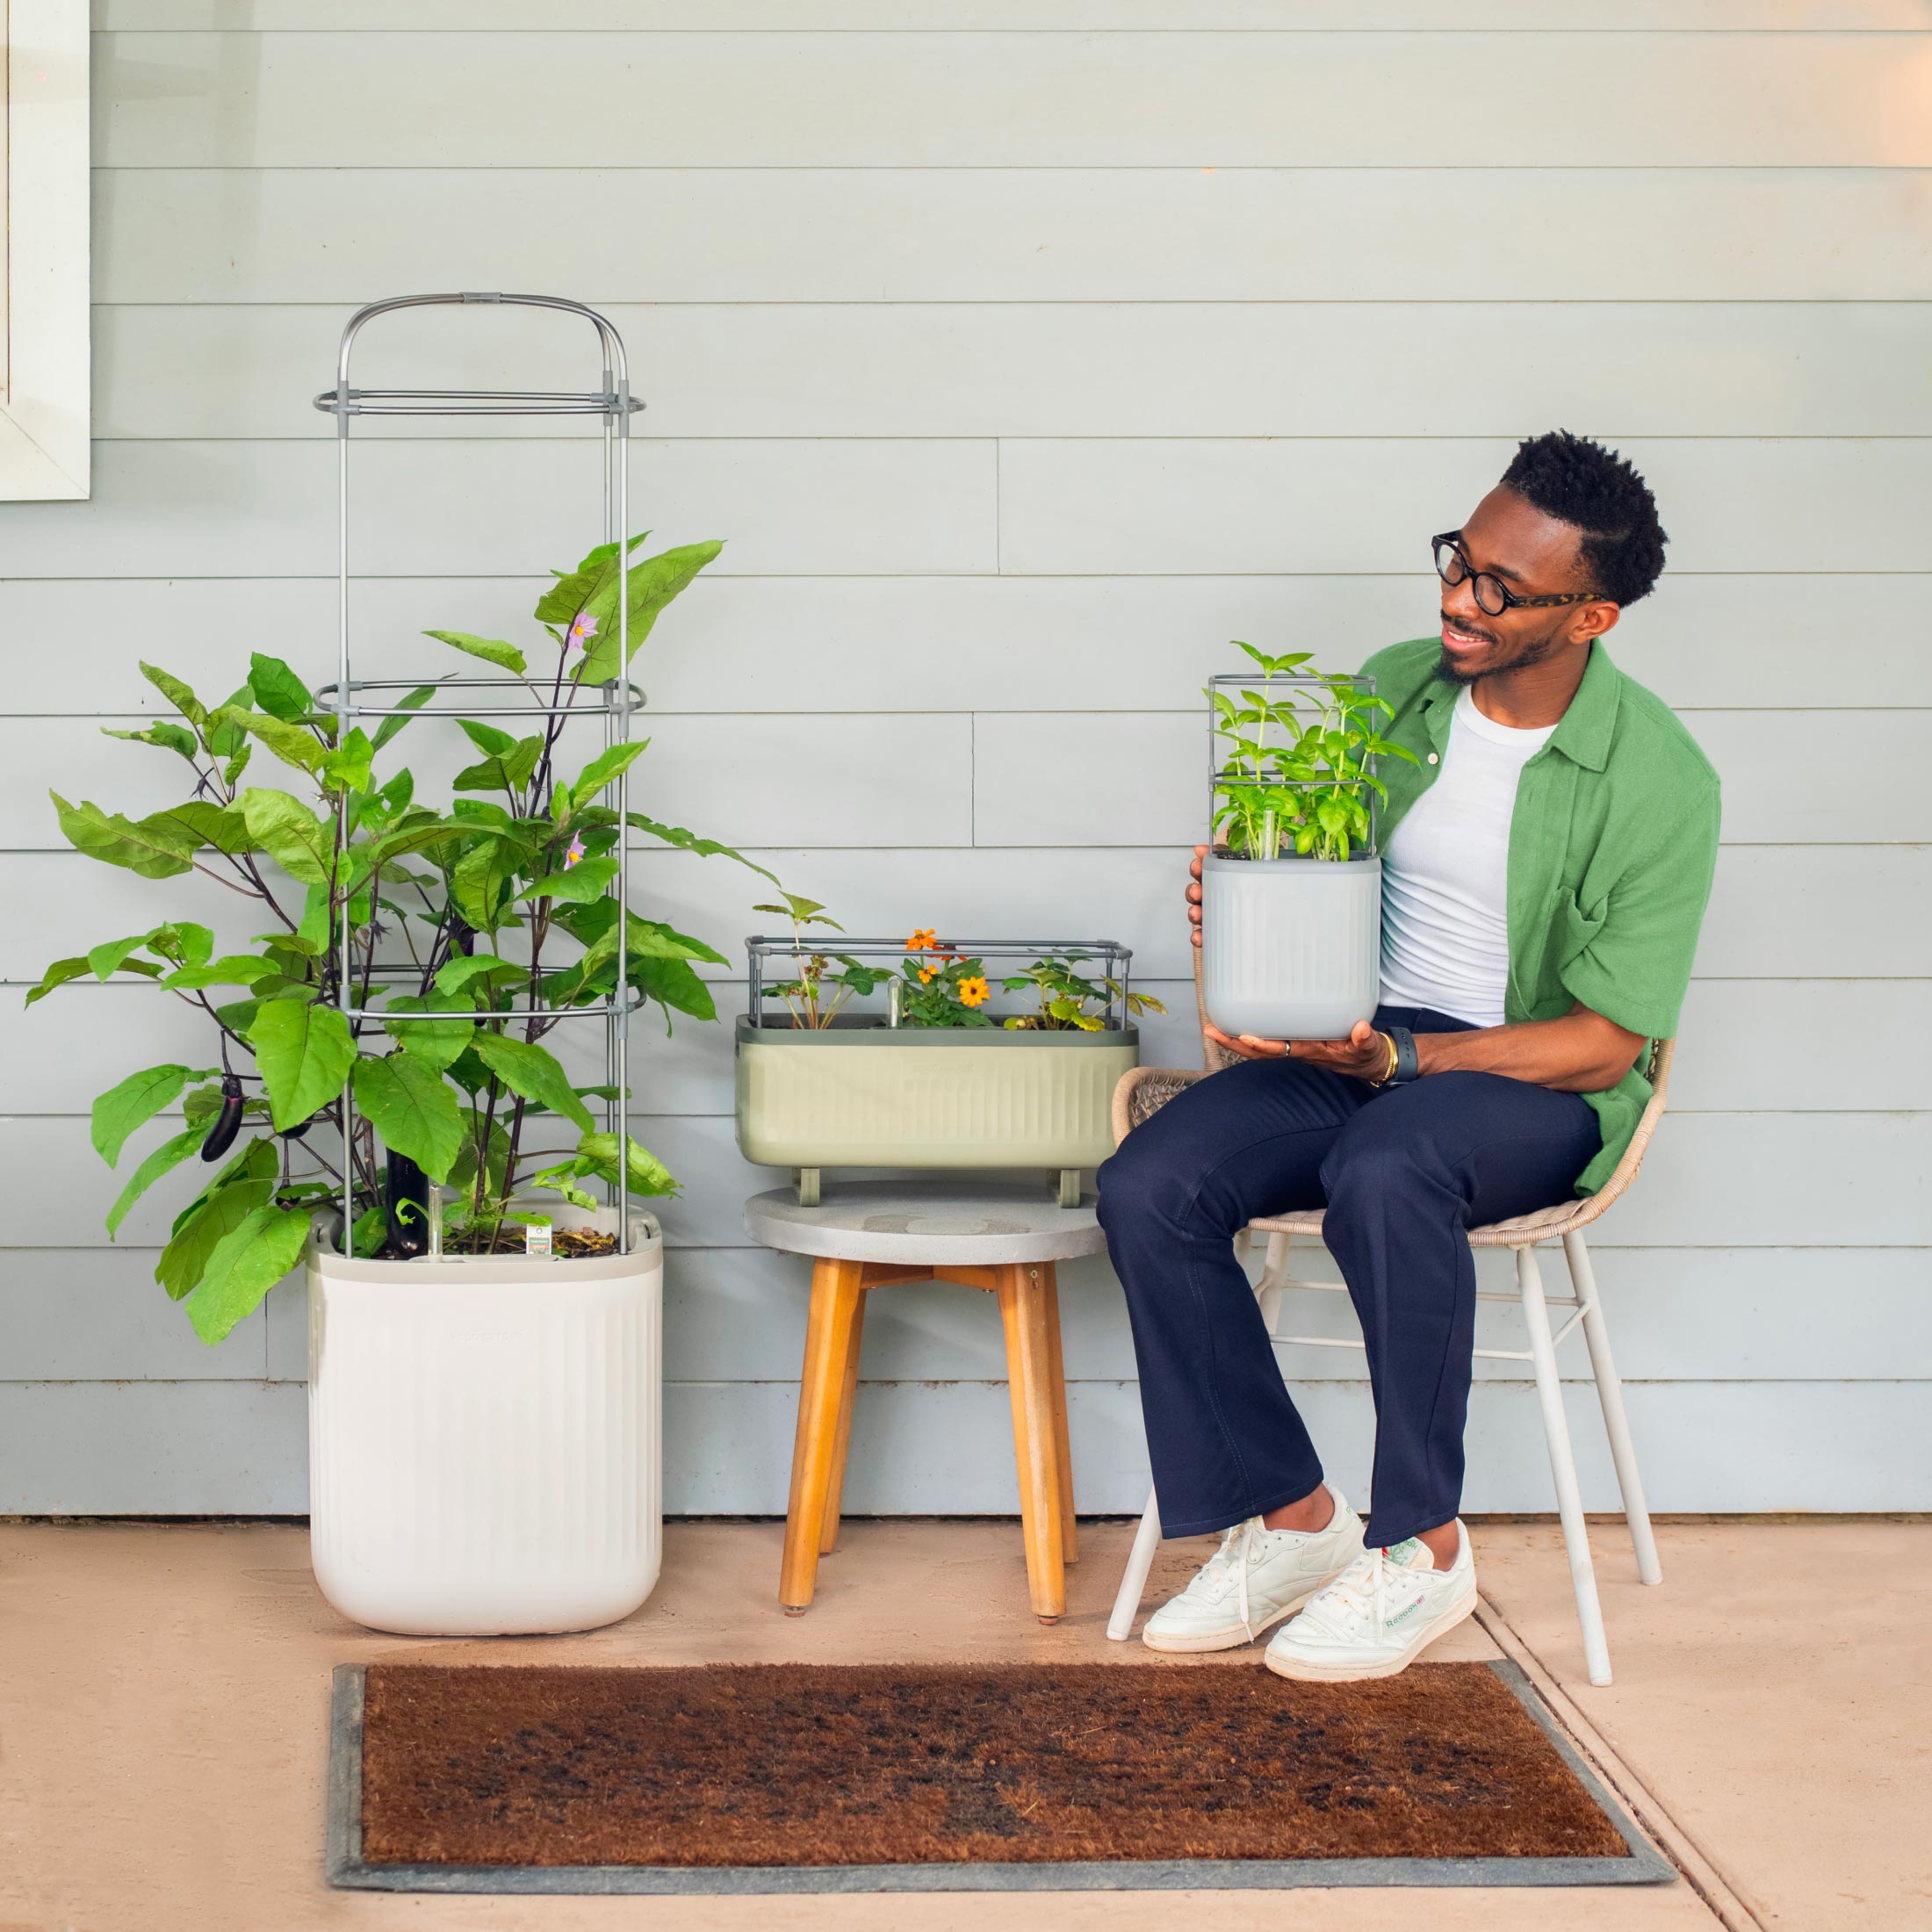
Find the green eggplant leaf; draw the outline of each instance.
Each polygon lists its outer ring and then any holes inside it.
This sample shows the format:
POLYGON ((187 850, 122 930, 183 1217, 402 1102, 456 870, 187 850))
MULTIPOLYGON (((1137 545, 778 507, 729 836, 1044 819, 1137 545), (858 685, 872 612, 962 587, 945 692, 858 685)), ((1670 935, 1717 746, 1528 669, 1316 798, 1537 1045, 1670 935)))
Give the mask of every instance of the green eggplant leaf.
POLYGON ((392 995, 384 1011, 385 1029, 408 1053, 440 1072, 459 1057, 476 1031, 473 1020, 403 1020, 395 1023, 389 1016, 446 1011, 472 1004, 468 994, 438 994, 431 999, 415 995, 392 995))
POLYGON ((243 814, 238 810, 198 798, 150 815, 149 823, 168 833, 177 833, 189 851, 207 847, 234 856, 254 849, 243 814))
POLYGON ((725 855, 770 880, 776 886, 781 883, 775 875, 729 846, 694 834, 685 828, 667 825, 634 811, 626 813, 627 824, 661 841, 703 856, 725 855))
POLYGON ((106 1216, 105 1225, 111 1239, 117 1238, 119 1228, 135 1201, 157 1179, 198 1151, 207 1133, 205 1126, 191 1125, 150 1152, 133 1174, 106 1216))
POLYGON ((595 1125, 590 1113, 577 1096, 559 1063, 545 1048, 487 1031, 479 1033, 472 1044, 477 1056, 511 1092, 566 1116, 587 1132, 595 1125))
POLYGON ((359 725, 350 729, 338 746, 329 748, 323 756, 319 775, 325 788, 331 791, 343 790, 358 791, 365 789, 370 783, 375 746, 359 725))
POLYGON ((458 718, 456 722, 477 749, 487 755, 500 756, 510 751, 517 741, 511 734, 495 726, 468 719, 458 718))
POLYGON ((525 971, 523 968, 491 954, 477 954, 467 955, 457 955, 445 962, 436 975, 435 984, 439 992, 452 994, 459 992, 475 980, 494 974, 518 975, 525 971))
POLYGON ((648 746, 649 739, 629 741, 609 746, 592 759, 568 789, 573 807, 580 807, 629 768, 648 746))
POLYGON ((266 1179, 237 1180, 214 1190, 191 1209, 161 1253, 154 1275, 172 1300, 180 1300, 200 1281, 214 1247, 254 1210, 266 1205, 277 1193, 277 1182, 272 1175, 266 1179))
POLYGON ((60 986, 87 974, 90 969, 90 960, 83 956, 68 958, 53 962, 45 971, 39 984, 27 991, 23 1005, 30 1006, 60 986))
MULTIPOLYGON (((595 546, 573 572, 561 574, 556 583, 540 598, 533 612, 538 621, 550 624, 566 624, 609 593, 616 573, 617 544, 614 541, 595 546)), ((647 539, 650 533, 645 530, 628 539, 624 547, 627 555, 647 539)), ((614 597, 609 600, 614 609, 614 597)))
POLYGON ((463 1142, 462 1118, 457 1098, 439 1070, 417 1055, 403 1052, 383 1057, 360 1057, 354 1063, 355 1103, 389 1149, 415 1162, 432 1180, 445 1181, 463 1142))
POLYGON ((711 991, 685 961, 645 956, 631 961, 630 977, 632 985, 668 1009, 674 1009, 701 1020, 712 1020, 717 1014, 711 991))
POLYGON ((296 1265, 307 1239, 311 1218, 306 1212, 264 1205, 255 1208, 216 1243, 208 1256, 200 1278, 183 1303, 201 1341, 212 1346, 220 1343, 259 1305, 270 1288, 296 1265))
POLYGON ((615 858, 587 858, 569 869, 546 875, 525 888, 517 889, 518 899, 550 899, 584 904, 601 897, 617 874, 618 863, 615 858))
POLYGON ((200 728, 206 721, 209 714, 188 685, 161 668, 138 660, 140 671, 191 723, 200 728))
POLYGON ((451 782, 453 791, 518 790, 528 784, 542 756, 544 741, 540 734, 513 741, 503 753, 488 754, 484 760, 458 772, 451 782))
POLYGON ((159 827, 150 821, 133 822, 119 814, 110 814, 88 800, 76 807, 51 791, 61 832, 77 849, 93 859, 124 868, 150 880, 175 876, 192 869, 192 844, 184 832, 159 827))
POLYGON ((509 643, 482 638, 465 631, 429 630, 423 634, 472 656, 486 660, 521 676, 528 667, 523 652, 509 643))
POLYGON ((264 1001, 256 1014, 248 1034, 271 1104, 273 1124, 282 1132, 306 1121, 340 1092, 357 1053, 346 1020, 336 1008, 294 999, 264 1001))
POLYGON ((163 990, 198 990, 216 985, 240 985, 252 989, 268 979, 280 977, 278 968, 271 962, 259 956, 236 955, 205 962, 186 964, 166 975, 160 983, 163 990))
MULTIPOLYGON (((628 1138, 628 1175, 630 1192, 639 1194, 660 1195, 675 1192, 679 1185, 660 1160, 632 1138, 628 1138)), ((588 1133, 579 1143, 576 1164, 581 1172, 593 1173, 614 1183, 616 1178, 616 1136, 609 1132, 588 1133)))
POLYGON ((379 753, 411 721, 412 716, 434 696, 437 688, 434 683, 415 688, 398 702, 395 714, 383 719, 378 728, 373 739, 373 749, 379 753))
POLYGON ((129 730, 102 727, 103 734, 112 738, 150 744, 176 752, 192 765, 197 762, 200 748, 199 742, 193 732, 183 726, 162 721, 143 730, 129 730))
POLYGON ((319 772, 327 751, 313 732, 298 724, 237 705, 225 705, 211 715, 211 721, 231 724, 259 740, 285 763, 312 775, 319 772))
POLYGON ((218 1070, 194 1071, 177 1063, 167 1063, 135 1072, 95 1099, 91 1111, 90 1136, 95 1150, 110 1167, 114 1167, 129 1135, 171 1104, 189 1084, 211 1078, 218 1070))
MULTIPOLYGON (((647 637, 660 613, 719 554, 724 545, 717 540, 675 547, 630 567, 627 573, 628 652, 632 657, 647 637)), ((616 573, 614 568, 586 600, 583 609, 599 627, 584 658, 572 674, 581 684, 602 683, 622 674, 616 573)))
POLYGON ((239 802, 251 840, 277 861, 296 881, 313 885, 322 885, 331 878, 335 853, 333 828, 292 795, 278 789, 252 788, 242 792, 239 802))
POLYGON ((304 718, 314 706, 308 688, 285 662, 275 657, 257 652, 251 654, 249 685, 256 704, 264 713, 292 724, 304 718))

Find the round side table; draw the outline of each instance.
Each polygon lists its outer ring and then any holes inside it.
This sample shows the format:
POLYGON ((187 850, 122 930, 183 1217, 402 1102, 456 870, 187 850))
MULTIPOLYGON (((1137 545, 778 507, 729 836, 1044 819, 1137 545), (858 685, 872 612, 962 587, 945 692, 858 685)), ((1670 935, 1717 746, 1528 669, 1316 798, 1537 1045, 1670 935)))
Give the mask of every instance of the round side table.
POLYGON ((1042 1623, 1055 1623, 1066 1609, 1063 1564, 1076 1560, 1077 1544, 1055 1264, 1105 1250, 1091 1194, 1068 1208, 1042 1191, 972 1180, 828 1184, 817 1207, 801 1207, 789 1187, 761 1193, 746 1202, 745 1222, 753 1238, 772 1248, 811 1258, 814 1263, 779 1596, 787 1614, 802 1614, 812 1600, 819 1557, 835 1550, 867 1294, 876 1287, 940 1280, 993 1293, 1003 1319, 1029 1592, 1033 1610, 1042 1623))

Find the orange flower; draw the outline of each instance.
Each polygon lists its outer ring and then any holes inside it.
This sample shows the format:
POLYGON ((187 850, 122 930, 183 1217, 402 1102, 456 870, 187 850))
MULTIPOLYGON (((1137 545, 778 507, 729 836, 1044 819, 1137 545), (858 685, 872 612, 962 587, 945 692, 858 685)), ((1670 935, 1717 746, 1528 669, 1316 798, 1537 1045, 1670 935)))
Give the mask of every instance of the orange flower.
POLYGON ((990 987, 984 977, 976 976, 962 980, 959 985, 959 995, 962 1003, 969 1007, 977 1007, 990 997, 990 987))
POLYGON ((937 969, 921 966, 919 970, 919 979, 922 984, 927 984, 940 976, 937 969))
POLYGON ((906 941, 905 949, 909 952, 924 950, 934 947, 937 944, 935 929, 921 928, 915 931, 906 941))

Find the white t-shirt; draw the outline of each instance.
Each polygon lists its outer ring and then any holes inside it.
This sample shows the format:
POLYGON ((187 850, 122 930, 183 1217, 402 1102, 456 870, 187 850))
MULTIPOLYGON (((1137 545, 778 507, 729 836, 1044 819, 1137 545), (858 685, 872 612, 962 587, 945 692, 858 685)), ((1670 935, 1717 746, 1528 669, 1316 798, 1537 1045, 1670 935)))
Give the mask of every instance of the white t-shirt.
POLYGON ((1442 771, 1402 820, 1383 853, 1381 1000, 1388 1005, 1424 1006, 1484 1027, 1503 1025, 1509 959, 1506 896, 1508 850, 1517 787, 1522 767, 1547 740, 1555 726, 1521 730, 1500 724, 1482 715, 1467 686, 1458 696, 1442 771))

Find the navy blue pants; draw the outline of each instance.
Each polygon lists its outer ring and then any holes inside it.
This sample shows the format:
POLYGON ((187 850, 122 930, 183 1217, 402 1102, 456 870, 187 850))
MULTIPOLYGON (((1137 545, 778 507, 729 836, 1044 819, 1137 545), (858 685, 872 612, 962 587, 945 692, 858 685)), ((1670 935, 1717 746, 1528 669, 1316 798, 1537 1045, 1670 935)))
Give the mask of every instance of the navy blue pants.
MULTIPOLYGON (((1385 1547, 1455 1518, 1465 1467, 1462 1442, 1472 1373, 1475 1275, 1465 1229, 1562 1201, 1602 1143, 1596 1115, 1580 1097, 1487 1072, 1446 1071, 1380 1092, 1358 1079, 1286 1059, 1241 1063, 1186 1089, 1133 1132, 1099 1171, 1099 1215, 1129 1308, 1147 1437, 1164 1532, 1174 1537, 1216 1531, 1306 1496, 1323 1481, 1323 1466, 1287 1388, 1249 1280, 1233 1251, 1232 1236, 1257 1215, 1325 1208, 1324 1238, 1348 1287, 1365 1337, 1377 1417, 1369 1541, 1385 1547)), ((1427 1010, 1383 1006, 1375 1021, 1422 1033, 1468 1030, 1466 1023, 1427 1010)))

